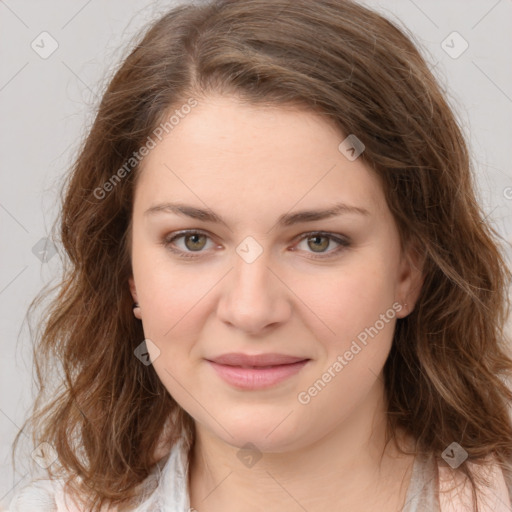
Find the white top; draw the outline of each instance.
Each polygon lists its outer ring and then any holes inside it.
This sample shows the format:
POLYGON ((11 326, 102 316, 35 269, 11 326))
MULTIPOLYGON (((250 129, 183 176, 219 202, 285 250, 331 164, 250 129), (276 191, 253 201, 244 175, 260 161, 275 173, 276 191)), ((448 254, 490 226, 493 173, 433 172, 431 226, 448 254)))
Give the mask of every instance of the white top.
MULTIPOLYGON (((188 453, 182 437, 173 447, 167 460, 163 459, 145 481, 152 492, 141 498, 139 505, 133 508, 133 512, 191 512, 188 491, 188 453)), ((450 468, 441 468, 436 466, 433 456, 418 456, 415 460, 410 482, 408 488, 403 512, 458 512, 472 509, 468 506, 471 502, 469 486, 462 494, 440 494, 439 489, 447 490, 453 486, 453 481, 447 486, 442 479, 451 475, 450 468)), ((31 482, 16 493, 12 499, 7 512, 82 512, 76 505, 63 491, 63 481, 39 480, 31 482)), ((496 466, 492 466, 491 482, 493 487, 485 494, 482 512, 510 512, 512 508, 512 482, 506 483, 502 471, 496 466)))
MULTIPOLYGON (((173 447, 162 469, 162 463, 157 464, 154 470, 145 482, 150 487, 153 481, 158 487, 148 496, 135 508, 132 512, 190 512, 190 508, 188 492, 188 452, 185 447, 182 437, 173 447)), ((31 481, 28 485, 17 491, 10 503, 7 512, 82 512, 68 495, 64 493, 63 488, 64 482, 60 480, 54 481, 47 479, 31 481)))

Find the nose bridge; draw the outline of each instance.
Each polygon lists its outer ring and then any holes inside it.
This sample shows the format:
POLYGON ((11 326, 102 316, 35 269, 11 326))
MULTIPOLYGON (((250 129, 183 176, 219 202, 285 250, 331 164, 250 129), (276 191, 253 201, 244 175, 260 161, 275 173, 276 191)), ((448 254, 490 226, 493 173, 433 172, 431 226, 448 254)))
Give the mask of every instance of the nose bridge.
POLYGON ((224 290, 219 311, 220 316, 223 320, 243 330, 255 332, 269 325, 283 320, 287 313, 285 289, 271 269, 270 252, 266 250, 259 244, 259 249, 250 239, 247 244, 241 243, 237 248, 237 253, 234 257, 234 267, 228 280, 228 287, 224 290))
POLYGON ((233 275, 234 282, 234 289, 240 298, 246 297, 249 298, 253 295, 257 295, 261 294, 267 297, 270 295, 270 283, 269 274, 271 274, 269 257, 262 254, 253 261, 248 261, 238 255, 235 260, 233 275))
POLYGON ((269 291, 269 275, 271 272, 269 268, 271 261, 271 256, 269 248, 262 245, 264 242, 258 241, 251 236, 247 236, 236 248, 236 255, 234 255, 234 269, 233 276, 237 293, 242 296, 248 296, 261 293, 268 295, 269 291))

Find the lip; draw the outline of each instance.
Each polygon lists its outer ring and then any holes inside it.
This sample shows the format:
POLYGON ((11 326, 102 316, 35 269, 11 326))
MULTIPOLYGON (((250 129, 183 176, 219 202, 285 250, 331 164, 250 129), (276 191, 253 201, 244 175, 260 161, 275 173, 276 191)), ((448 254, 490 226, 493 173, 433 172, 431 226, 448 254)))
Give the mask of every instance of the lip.
POLYGON ((280 354, 266 354, 252 355, 237 353, 228 353, 212 359, 207 359, 207 361, 221 378, 230 385, 240 389, 252 390, 268 388, 274 386, 298 373, 306 365, 309 360, 308 358, 299 357, 280 354))

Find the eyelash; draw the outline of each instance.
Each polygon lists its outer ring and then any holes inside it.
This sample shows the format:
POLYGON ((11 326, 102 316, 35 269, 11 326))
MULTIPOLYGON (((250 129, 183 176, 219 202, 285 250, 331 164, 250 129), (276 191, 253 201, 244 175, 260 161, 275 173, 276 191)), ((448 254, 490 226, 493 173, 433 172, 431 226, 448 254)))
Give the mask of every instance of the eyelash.
MULTIPOLYGON (((308 256, 308 258, 316 260, 332 258, 351 245, 350 241, 346 238, 342 238, 331 233, 316 231, 304 233, 298 241, 297 244, 304 240, 316 236, 320 236, 329 239, 341 245, 330 252, 319 255, 308 256)), ((189 259, 194 259, 200 257, 202 251, 196 251, 197 255, 193 254, 193 252, 186 252, 172 247, 172 243, 177 239, 182 238, 188 235, 193 235, 195 234, 204 235, 210 238, 207 233, 197 230, 185 230, 164 238, 162 245, 167 249, 182 258, 189 259)))

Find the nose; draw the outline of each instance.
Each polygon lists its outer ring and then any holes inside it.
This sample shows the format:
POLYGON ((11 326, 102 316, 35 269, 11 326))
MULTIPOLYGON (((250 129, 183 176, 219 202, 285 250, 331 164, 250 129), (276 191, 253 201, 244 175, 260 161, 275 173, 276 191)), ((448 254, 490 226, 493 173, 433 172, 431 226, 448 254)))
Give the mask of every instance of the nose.
POLYGON ((268 259, 264 252, 256 260, 249 263, 237 255, 235 255, 233 270, 226 277, 219 302, 217 311, 220 319, 231 326, 252 335, 264 334, 271 328, 282 324, 290 318, 292 308, 290 300, 292 293, 280 277, 270 268, 268 259))

